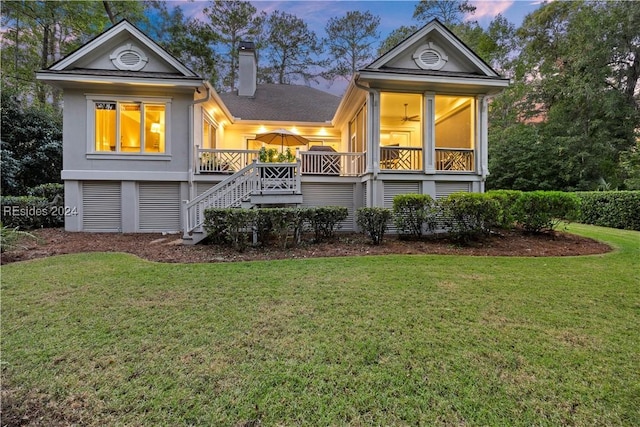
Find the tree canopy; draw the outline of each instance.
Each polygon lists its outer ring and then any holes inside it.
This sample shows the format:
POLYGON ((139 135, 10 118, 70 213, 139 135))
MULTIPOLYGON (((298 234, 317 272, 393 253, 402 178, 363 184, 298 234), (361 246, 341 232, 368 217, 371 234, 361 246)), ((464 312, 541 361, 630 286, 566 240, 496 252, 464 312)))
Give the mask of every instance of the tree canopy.
POLYGON ((327 35, 325 42, 329 50, 329 69, 326 74, 330 78, 340 77, 348 81, 354 73, 373 59, 373 44, 378 41, 379 34, 378 29, 380 22, 380 17, 374 15, 369 12, 350 11, 341 17, 330 18, 325 28, 327 35))
POLYGON ((292 14, 276 10, 268 17, 267 22, 266 50, 269 69, 276 82, 280 84, 289 84, 301 77, 306 83, 322 74, 320 68, 326 65, 326 61, 321 58, 323 47, 316 34, 308 28, 306 22, 292 14))
POLYGON ((240 41, 260 40, 262 34, 266 14, 257 12, 256 8, 247 1, 240 1, 214 0, 209 7, 206 7, 203 11, 208 20, 204 25, 203 31, 209 35, 209 41, 221 48, 219 65, 224 65, 225 70, 219 76, 221 80, 219 87, 232 91, 236 88, 238 73, 238 50, 240 41))

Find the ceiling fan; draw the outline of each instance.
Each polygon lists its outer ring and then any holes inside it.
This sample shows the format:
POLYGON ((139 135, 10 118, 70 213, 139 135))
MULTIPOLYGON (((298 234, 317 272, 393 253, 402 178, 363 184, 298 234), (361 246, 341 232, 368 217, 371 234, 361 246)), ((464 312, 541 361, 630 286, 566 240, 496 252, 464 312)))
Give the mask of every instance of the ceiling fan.
POLYGON ((420 121, 420 115, 418 115, 408 116, 407 110, 408 104, 405 103, 404 106, 405 112, 404 116, 401 120, 403 123, 409 121, 420 121))

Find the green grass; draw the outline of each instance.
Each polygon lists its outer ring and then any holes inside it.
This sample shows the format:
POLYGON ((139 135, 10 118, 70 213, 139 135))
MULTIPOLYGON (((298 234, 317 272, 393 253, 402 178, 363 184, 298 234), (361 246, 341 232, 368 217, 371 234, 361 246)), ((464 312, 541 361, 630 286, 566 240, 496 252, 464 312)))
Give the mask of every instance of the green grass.
POLYGON ((571 225, 571 231, 611 243, 617 250, 607 255, 555 258, 420 256, 357 257, 191 265, 156 264, 123 254, 75 254, 9 265, 2 267, 2 362, 4 398, 3 415, 39 414, 44 424, 125 425, 241 425, 260 421, 264 425, 550 425, 640 425, 640 232, 571 225))

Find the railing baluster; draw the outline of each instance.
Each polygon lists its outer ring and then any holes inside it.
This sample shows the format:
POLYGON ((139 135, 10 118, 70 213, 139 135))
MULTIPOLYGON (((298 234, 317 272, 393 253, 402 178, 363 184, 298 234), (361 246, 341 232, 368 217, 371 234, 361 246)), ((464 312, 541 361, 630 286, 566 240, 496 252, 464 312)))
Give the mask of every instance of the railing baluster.
POLYGON ((436 169, 442 171, 467 172, 474 172, 474 149, 444 148, 436 148, 436 169))

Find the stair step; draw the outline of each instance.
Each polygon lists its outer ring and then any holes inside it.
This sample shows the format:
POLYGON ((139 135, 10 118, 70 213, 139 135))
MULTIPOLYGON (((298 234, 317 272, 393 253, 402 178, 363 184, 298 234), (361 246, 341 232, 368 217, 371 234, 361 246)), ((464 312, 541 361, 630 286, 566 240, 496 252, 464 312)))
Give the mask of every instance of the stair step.
POLYGON ((182 243, 185 245, 196 245, 207 237, 207 234, 204 232, 194 232, 190 235, 186 235, 182 237, 182 243))

